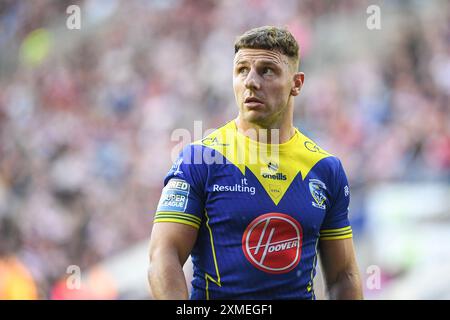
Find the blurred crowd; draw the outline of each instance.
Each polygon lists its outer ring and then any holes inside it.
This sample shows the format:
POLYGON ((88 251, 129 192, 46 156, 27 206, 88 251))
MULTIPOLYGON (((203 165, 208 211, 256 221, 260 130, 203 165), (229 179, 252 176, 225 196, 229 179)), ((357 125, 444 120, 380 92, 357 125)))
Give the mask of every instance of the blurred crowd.
POLYGON ((364 193, 367 187, 382 181, 450 181, 450 5, 445 1, 430 1, 427 7, 434 8, 432 17, 416 2, 395 1, 381 5, 383 26, 380 31, 369 31, 365 24, 367 4, 362 1, 276 1, 260 0, 234 1, 155 0, 17 1, 0 1, 0 224, 5 231, 0 234, 0 257, 13 257, 22 263, 35 280, 38 298, 51 298, 55 283, 64 276, 69 265, 77 265, 83 270, 149 236, 153 214, 161 191, 163 177, 170 167, 173 150, 181 143, 170 139, 175 128, 193 129, 193 120, 202 120, 204 129, 218 127, 236 115, 231 82, 234 37, 252 27, 269 24, 287 27, 299 40, 301 51, 301 69, 307 73, 303 92, 296 100, 295 125, 324 148, 342 159, 355 195, 352 214, 357 221, 364 221, 364 193), (66 7, 75 3, 81 7, 81 30, 68 30, 66 7), (336 43, 332 53, 324 54, 325 45, 350 33, 360 34, 364 43, 336 43), (357 55, 351 45, 365 46, 371 49, 357 55), (395 30, 386 29, 388 21, 394 22, 395 30), (391 18, 382 13, 393 11, 391 18), (376 32, 377 41, 370 38, 376 32))

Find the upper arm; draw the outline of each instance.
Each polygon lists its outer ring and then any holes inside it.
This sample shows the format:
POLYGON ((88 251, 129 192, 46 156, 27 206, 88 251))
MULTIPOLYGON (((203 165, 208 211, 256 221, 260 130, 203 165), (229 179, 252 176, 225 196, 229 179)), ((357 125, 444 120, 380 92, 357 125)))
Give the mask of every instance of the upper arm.
POLYGON ((348 215, 348 209, 350 201, 350 195, 348 183, 344 170, 340 161, 335 158, 336 164, 332 180, 329 186, 328 195, 329 199, 326 216, 321 226, 320 234, 319 251, 322 267, 323 274, 327 287, 328 291, 332 297, 341 298, 358 298, 362 297, 359 272, 356 260, 353 239, 353 234, 348 215))
POLYGON ((322 265, 323 273, 326 283, 330 285, 337 282, 340 276, 350 273, 354 273, 358 270, 352 238, 346 238, 348 239, 334 240, 321 240, 319 244, 319 252, 322 265))
POLYGON ((150 244, 150 258, 161 257, 166 254, 176 253, 180 261, 181 265, 183 265, 194 246, 202 220, 202 200, 192 186, 192 184, 187 182, 186 179, 172 178, 167 183, 163 190, 159 204, 155 214, 150 244))
POLYGON ((363 294, 360 276, 355 256, 355 252, 352 239, 348 237, 347 239, 335 240, 324 240, 320 241, 319 248, 323 273, 329 298, 334 299, 363 299, 363 294))
POLYGON ((329 184, 327 197, 329 201, 326 210, 326 215, 320 229, 320 237, 319 250, 323 266, 329 279, 335 279, 338 272, 343 271, 354 262, 354 250, 352 238, 353 234, 348 215, 348 209, 350 202, 350 194, 348 185, 348 181, 341 163, 337 158, 329 158, 334 168, 332 178, 329 184))
POLYGON ((189 255, 195 244, 198 232, 202 222, 204 209, 204 184, 203 177, 205 173, 203 167, 194 163, 191 158, 193 154, 189 146, 185 148, 169 171, 165 179, 165 186, 162 191, 161 197, 156 210, 150 243, 150 258, 161 257, 166 254, 176 253, 180 261, 182 266, 189 255))
POLYGON ((150 246, 150 257, 152 260, 163 254, 177 254, 181 267, 185 263, 194 246, 196 239, 197 239, 198 229, 186 224, 165 222, 166 223, 154 223, 151 235, 150 246))

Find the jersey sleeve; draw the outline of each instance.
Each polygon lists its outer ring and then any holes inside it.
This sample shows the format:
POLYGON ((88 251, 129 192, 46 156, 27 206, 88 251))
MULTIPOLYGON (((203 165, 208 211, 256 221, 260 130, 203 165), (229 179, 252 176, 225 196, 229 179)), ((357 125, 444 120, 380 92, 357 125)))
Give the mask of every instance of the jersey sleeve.
POLYGON ((340 161, 336 158, 337 165, 333 175, 331 189, 329 194, 330 198, 329 205, 326 215, 321 227, 320 234, 320 240, 334 240, 352 238, 352 229, 348 218, 348 214, 350 199, 350 194, 348 182, 345 172, 340 161))
POLYGON ((201 164, 195 164, 193 153, 196 147, 191 145, 184 148, 164 179, 164 186, 158 206, 155 214, 154 223, 165 222, 171 222, 184 224, 199 229, 201 223, 204 210, 204 189, 205 181, 204 177, 206 168, 201 164))

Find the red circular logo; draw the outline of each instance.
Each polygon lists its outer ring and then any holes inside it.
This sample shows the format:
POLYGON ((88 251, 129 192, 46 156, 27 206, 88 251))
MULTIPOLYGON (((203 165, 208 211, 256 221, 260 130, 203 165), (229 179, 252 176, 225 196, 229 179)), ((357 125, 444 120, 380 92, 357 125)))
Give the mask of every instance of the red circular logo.
POLYGON ((256 218, 248 225, 243 235, 242 242, 242 248, 245 255, 252 265, 265 272, 274 274, 287 273, 297 266, 300 260, 303 235, 301 225, 295 219, 288 215, 280 213, 267 213, 256 218))

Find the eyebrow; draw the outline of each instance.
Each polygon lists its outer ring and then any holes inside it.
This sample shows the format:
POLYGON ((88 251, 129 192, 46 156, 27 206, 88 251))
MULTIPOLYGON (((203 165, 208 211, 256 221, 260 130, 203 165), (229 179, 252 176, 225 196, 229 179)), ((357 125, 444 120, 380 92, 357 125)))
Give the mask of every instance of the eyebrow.
POLYGON ((244 60, 240 60, 240 59, 236 61, 235 62, 236 65, 248 63, 248 61, 244 60))
POLYGON ((264 65, 269 65, 277 67, 279 66, 279 64, 274 62, 270 60, 263 60, 259 62, 259 64, 264 65))
MULTIPOLYGON (((257 64, 265 65, 278 66, 278 64, 270 60, 259 60, 261 61, 257 61, 257 64)), ((246 60, 239 60, 234 64, 239 65, 244 64, 248 64, 250 63, 246 60)))

